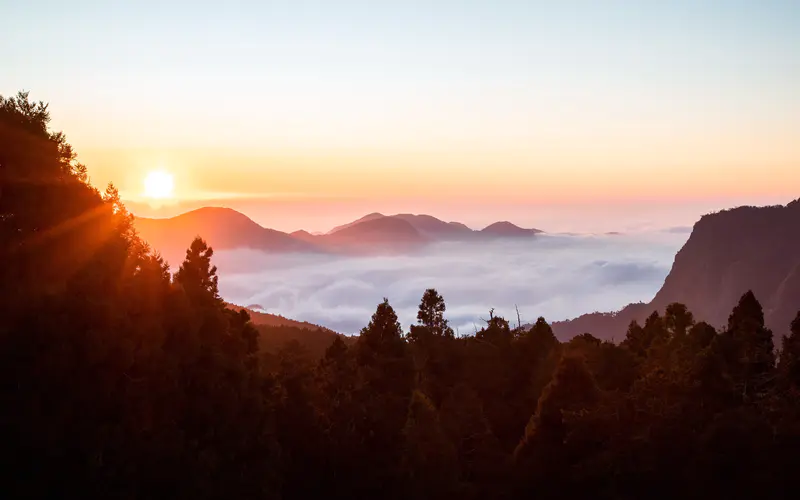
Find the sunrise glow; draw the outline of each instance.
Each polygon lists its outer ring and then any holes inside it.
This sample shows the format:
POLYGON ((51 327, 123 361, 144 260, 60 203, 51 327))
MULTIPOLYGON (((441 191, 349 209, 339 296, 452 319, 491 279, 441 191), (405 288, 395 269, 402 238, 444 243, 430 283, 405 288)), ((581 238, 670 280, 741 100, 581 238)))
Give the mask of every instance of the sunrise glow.
POLYGON ((171 173, 161 170, 149 172, 144 180, 144 196, 148 198, 160 200, 171 198, 173 194, 174 184, 174 179, 171 173))
POLYGON ((281 230, 308 229, 320 231, 370 212, 426 212, 478 226, 513 215, 519 223, 573 231, 638 225, 663 208, 669 224, 682 225, 719 206, 785 203, 794 198, 800 183, 800 101, 797 97, 800 36, 796 26, 798 2, 752 2, 728 8, 711 2, 648 2, 639 8, 614 8, 587 1, 584 9, 560 2, 476 1, 456 9, 448 2, 427 2, 422 17, 418 5, 388 2, 366 8, 359 2, 319 2, 313 16, 295 2, 245 2, 222 23, 214 1, 162 9, 161 2, 66 4, 54 1, 38 8, 52 16, 37 23, 30 2, 16 2, 4 18, 20 20, 2 26, 7 49, 0 58, 3 75, 0 94, 12 95, 19 89, 31 89, 35 97, 52 101, 55 129, 65 131, 98 190, 113 182, 133 213, 142 216, 167 216, 209 204, 239 208, 259 222, 281 230), (56 36, 63 25, 90 25, 86 40, 104 40, 87 49, 82 39, 56 36), (47 67, 67 61, 85 80, 56 78, 47 67), (579 214, 560 223, 565 208, 579 214), (14 56, 17 47, 25 47, 25 56, 14 56), (543 223, 544 209, 555 214, 543 223))

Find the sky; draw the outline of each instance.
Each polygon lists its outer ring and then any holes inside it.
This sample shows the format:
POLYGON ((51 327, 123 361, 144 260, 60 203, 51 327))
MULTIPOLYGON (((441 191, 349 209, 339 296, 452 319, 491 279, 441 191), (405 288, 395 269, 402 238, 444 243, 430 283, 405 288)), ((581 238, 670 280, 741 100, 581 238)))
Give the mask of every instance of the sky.
POLYGON ((371 211, 426 213, 478 226, 504 217, 525 226, 559 230, 624 229, 650 224, 689 225, 704 212, 741 204, 786 203, 800 194, 800 1, 752 1, 400 1, 96 1, 0 0, 0 95, 25 90, 50 104, 53 129, 64 131, 98 187, 113 181, 136 214, 170 215, 188 207, 213 204, 245 209, 255 220, 279 229, 323 230, 371 211), (174 177, 174 195, 158 202, 145 197, 144 181, 149 172, 163 170, 174 177))

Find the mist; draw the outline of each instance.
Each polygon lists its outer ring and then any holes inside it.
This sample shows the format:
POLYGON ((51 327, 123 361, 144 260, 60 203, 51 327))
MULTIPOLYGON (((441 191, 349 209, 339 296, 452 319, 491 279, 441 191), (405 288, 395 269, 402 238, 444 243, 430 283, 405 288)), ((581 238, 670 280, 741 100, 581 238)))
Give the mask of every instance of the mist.
POLYGON ((356 333, 367 324, 378 303, 386 296, 395 309, 405 331, 416 319, 416 310, 424 290, 433 286, 445 297, 450 324, 461 334, 474 333, 492 308, 514 324, 517 320, 515 305, 519 308, 522 323, 531 322, 541 315, 551 321, 571 318, 587 312, 617 310, 629 303, 650 300, 660 287, 671 266, 676 252, 689 236, 684 233, 663 231, 630 235, 543 235, 530 239, 510 239, 464 243, 439 243, 411 254, 355 257, 303 254, 269 254, 246 249, 216 252, 215 257, 220 273, 220 292, 227 301, 241 305, 258 304, 267 312, 322 325, 346 334, 356 333))

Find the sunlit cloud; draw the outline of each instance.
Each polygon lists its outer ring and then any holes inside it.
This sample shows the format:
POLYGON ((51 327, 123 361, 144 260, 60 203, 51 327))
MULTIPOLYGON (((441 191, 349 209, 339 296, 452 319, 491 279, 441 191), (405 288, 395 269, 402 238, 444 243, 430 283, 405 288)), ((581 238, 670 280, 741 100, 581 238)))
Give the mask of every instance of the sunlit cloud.
POLYGON ((419 253, 396 256, 349 257, 310 255, 271 255, 248 250, 222 251, 215 254, 220 271, 220 289, 225 299, 238 304, 260 304, 266 311, 323 325, 345 333, 355 333, 368 322, 376 304, 384 297, 388 297, 406 329, 414 321, 420 297, 426 288, 436 287, 446 299, 450 321, 461 333, 471 333, 491 309, 516 322, 515 305, 519 308, 523 322, 534 321, 540 314, 551 320, 567 319, 586 312, 616 310, 630 302, 649 301, 661 285, 670 268, 675 253, 688 235, 656 232, 633 236, 543 236, 528 240, 437 244, 419 253))

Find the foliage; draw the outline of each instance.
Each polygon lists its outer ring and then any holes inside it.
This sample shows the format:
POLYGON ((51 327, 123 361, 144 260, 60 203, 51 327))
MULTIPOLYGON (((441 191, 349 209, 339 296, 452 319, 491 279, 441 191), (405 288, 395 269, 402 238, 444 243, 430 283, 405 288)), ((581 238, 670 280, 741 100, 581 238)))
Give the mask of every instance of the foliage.
POLYGON ((228 309, 220 297, 212 249, 200 238, 189 241, 185 259, 175 273, 132 231, 131 218, 113 185, 102 194, 88 184, 86 172, 62 134, 48 131, 48 107, 21 94, 0 100, 0 443, 6 479, 0 488, 3 498, 60 496, 142 498, 495 498, 566 497, 623 498, 692 496, 782 498, 793 486, 800 432, 800 315, 791 323, 776 365, 772 332, 764 325, 764 311, 752 291, 745 292, 720 332, 677 302, 651 314, 643 324, 631 323, 620 345, 595 338, 590 331, 560 344, 544 317, 529 328, 513 328, 493 312, 474 336, 456 338, 447 322, 445 301, 434 288, 423 292, 416 323, 405 336, 394 309, 385 298, 357 339, 289 327, 254 327, 246 311, 228 309))

